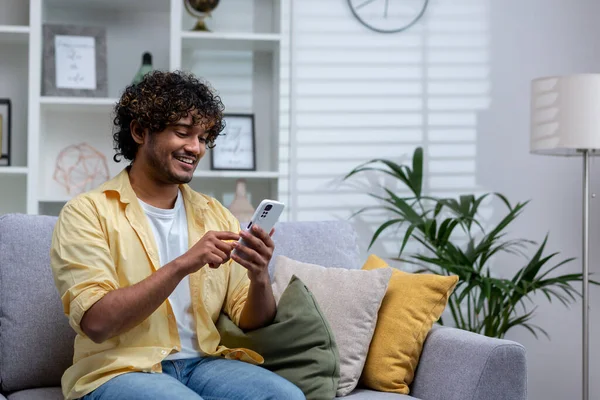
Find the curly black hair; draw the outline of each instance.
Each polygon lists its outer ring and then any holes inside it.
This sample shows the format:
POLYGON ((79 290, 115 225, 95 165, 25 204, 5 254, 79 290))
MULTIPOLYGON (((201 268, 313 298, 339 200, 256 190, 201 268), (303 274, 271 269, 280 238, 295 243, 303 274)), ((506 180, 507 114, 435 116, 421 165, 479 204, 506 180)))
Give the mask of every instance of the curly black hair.
POLYGON ((174 123, 187 116, 191 111, 195 111, 193 115, 193 124, 202 124, 207 134, 207 144, 209 148, 214 147, 214 142, 224 128, 223 114, 224 106, 220 98, 207 83, 201 81, 192 74, 180 71, 166 72, 156 70, 145 75, 142 81, 136 84, 129 85, 124 91, 114 110, 114 119, 113 140, 116 153, 113 158, 117 163, 123 158, 131 161, 135 159, 138 145, 133 139, 130 127, 133 120, 137 121, 143 129, 148 129, 150 133, 161 132, 169 125, 174 123))

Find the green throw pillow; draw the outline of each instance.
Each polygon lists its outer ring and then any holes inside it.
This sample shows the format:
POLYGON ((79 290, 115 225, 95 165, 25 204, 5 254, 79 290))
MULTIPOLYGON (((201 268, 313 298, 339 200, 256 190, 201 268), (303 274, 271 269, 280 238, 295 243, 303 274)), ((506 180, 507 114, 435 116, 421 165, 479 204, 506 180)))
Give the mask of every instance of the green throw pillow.
POLYGON ((276 317, 271 325, 245 333, 222 313, 217 323, 217 327, 221 335, 221 343, 230 348, 248 348, 261 354, 265 360, 263 367, 272 371, 292 382, 302 390, 308 400, 315 399, 335 399, 340 375, 340 365, 338 349, 331 329, 312 294, 299 278, 293 276, 279 301, 276 317))

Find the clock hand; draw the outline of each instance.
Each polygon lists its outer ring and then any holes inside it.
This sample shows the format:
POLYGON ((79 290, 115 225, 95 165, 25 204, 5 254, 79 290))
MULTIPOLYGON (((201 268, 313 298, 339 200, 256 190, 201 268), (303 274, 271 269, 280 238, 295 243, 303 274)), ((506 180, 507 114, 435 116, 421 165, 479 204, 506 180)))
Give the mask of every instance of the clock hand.
POLYGON ((385 5, 384 18, 387 18, 388 14, 389 2, 389 0, 385 0, 385 5))
POLYGON ((357 10, 375 1, 376 0, 367 0, 354 8, 357 10))

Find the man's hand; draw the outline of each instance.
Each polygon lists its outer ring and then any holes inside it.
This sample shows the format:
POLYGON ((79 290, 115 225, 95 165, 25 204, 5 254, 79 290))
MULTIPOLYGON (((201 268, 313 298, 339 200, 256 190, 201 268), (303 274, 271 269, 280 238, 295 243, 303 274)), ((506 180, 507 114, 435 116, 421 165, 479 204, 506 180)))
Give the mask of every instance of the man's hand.
POLYGON ((259 328, 271 323, 276 315, 276 305, 272 290, 268 269, 268 266, 273 254, 274 248, 274 244, 271 238, 275 230, 273 230, 268 234, 258 226, 253 226, 252 231, 240 233, 246 245, 234 243, 235 252, 231 256, 232 259, 242 266, 247 269, 250 282, 246 303, 240 316, 239 327, 244 330, 251 330, 259 328))
POLYGON ((180 258, 183 267, 187 274, 194 273, 207 264, 212 268, 217 268, 221 265, 229 261, 234 242, 226 242, 227 240, 236 241, 239 239, 239 235, 233 232, 221 231, 209 231, 184 254, 180 258))
POLYGON ((274 232, 273 228, 268 235, 263 229, 255 225, 251 228, 251 232, 241 231, 239 235, 243 238, 246 245, 241 244, 237 242, 233 243, 236 253, 232 254, 231 258, 248 270, 248 276, 251 282, 269 283, 269 279, 268 266, 273 254, 274 248, 274 244, 271 237, 274 232))

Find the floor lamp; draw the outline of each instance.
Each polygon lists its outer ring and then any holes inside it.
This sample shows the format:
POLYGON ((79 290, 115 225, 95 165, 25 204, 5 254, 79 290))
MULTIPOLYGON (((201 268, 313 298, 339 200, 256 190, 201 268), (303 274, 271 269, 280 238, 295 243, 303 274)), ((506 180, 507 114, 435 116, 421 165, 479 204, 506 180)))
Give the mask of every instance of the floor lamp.
POLYGON ((583 277, 582 288, 583 303, 582 308, 582 394, 583 400, 589 400, 589 201, 590 197, 589 186, 589 158, 600 150, 600 74, 578 74, 580 75, 545 77, 533 80, 531 87, 531 113, 530 152, 537 154, 563 156, 580 156, 583 160, 583 215, 582 268, 583 277))

